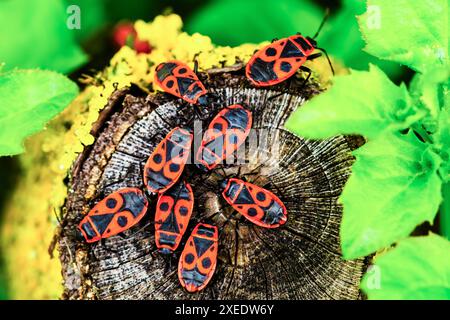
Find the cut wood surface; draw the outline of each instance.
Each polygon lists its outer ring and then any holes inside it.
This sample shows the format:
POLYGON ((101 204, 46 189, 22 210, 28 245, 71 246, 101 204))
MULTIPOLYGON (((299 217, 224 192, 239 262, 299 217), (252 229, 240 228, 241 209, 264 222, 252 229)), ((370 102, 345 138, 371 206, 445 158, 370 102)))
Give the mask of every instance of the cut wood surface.
POLYGON ((342 209, 337 200, 350 173, 350 167, 354 160, 350 152, 361 144, 361 138, 339 136, 328 140, 316 141, 300 138, 284 129, 283 125, 293 110, 319 91, 313 82, 306 86, 285 84, 269 90, 250 88, 238 72, 200 74, 207 87, 226 102, 222 105, 214 104, 201 109, 205 120, 195 123, 205 128, 213 116, 225 105, 246 102, 253 111, 253 132, 249 139, 258 138, 258 145, 250 143, 237 154, 245 163, 234 165, 228 164, 209 173, 203 173, 192 164, 186 166, 183 178, 191 184, 195 195, 194 212, 184 239, 188 237, 196 223, 217 212, 210 220, 220 228, 219 253, 217 268, 212 280, 204 290, 194 294, 186 292, 180 285, 177 275, 178 258, 185 243, 181 244, 173 256, 167 257, 157 252, 155 245, 153 220, 155 211, 156 196, 149 196, 149 210, 140 224, 125 232, 124 236, 114 236, 101 243, 87 244, 77 234, 77 224, 93 205, 109 193, 124 187, 143 187, 142 168, 149 155, 166 134, 176 126, 188 126, 189 121, 195 114, 192 107, 179 100, 161 93, 144 96, 135 90, 116 91, 93 129, 96 141, 81 154, 73 167, 69 194, 63 211, 62 226, 58 242, 65 290, 62 298, 69 299, 360 299, 359 283, 368 263, 363 259, 344 261, 341 257, 339 235, 342 209), (256 226, 235 212, 221 196, 217 185, 224 176, 238 175, 275 193, 287 206, 288 220, 283 227, 267 229, 256 226))

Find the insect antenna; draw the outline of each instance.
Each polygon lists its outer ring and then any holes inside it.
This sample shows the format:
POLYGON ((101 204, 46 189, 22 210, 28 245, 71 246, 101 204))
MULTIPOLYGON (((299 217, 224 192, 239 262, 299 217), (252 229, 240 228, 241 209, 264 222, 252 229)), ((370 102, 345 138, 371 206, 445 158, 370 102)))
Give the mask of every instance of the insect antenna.
POLYGON ((227 175, 223 167, 218 168, 221 170, 223 174, 218 174, 221 176, 222 176, 223 179, 226 179, 230 177, 231 176, 227 175))
POLYGON ((193 58, 194 66, 193 70, 195 74, 198 74, 199 64, 197 58, 201 53, 201 51, 199 51, 195 53, 193 58))
POLYGON ((146 223, 145 223, 142 227, 134 231, 132 234, 126 236, 129 237, 130 237, 142 231, 147 228, 147 227, 152 225, 155 224, 162 224, 159 222, 154 221, 150 221, 146 223))
POLYGON ((319 27, 315 34, 312 38, 313 39, 315 39, 319 34, 324 25, 327 20, 329 16, 329 8, 327 8, 325 12, 325 14, 321 23, 319 26, 319 27))
POLYGON ((53 207, 53 209, 54 215, 57 220, 59 226, 62 227, 61 214, 61 210, 59 210, 59 215, 55 207, 53 207))

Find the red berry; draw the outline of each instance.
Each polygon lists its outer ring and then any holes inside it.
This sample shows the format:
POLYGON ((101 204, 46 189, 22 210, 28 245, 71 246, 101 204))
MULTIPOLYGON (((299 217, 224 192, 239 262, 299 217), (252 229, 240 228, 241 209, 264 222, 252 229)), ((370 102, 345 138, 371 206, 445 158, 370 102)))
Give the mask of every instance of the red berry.
POLYGON ((115 44, 119 47, 123 47, 121 46, 127 45, 135 49, 136 52, 141 53, 150 53, 152 49, 151 45, 146 41, 140 40, 137 38, 137 34, 132 23, 120 23, 115 28, 113 37, 115 44))
POLYGON ((149 53, 152 51, 152 47, 150 45, 147 41, 139 40, 137 37, 134 41, 134 49, 139 53, 149 53))
POLYGON ((129 23, 120 23, 115 28, 113 36, 115 44, 119 46, 120 47, 125 45, 130 42, 128 42, 129 37, 132 37, 133 40, 136 36, 136 32, 133 26, 133 24, 129 23))

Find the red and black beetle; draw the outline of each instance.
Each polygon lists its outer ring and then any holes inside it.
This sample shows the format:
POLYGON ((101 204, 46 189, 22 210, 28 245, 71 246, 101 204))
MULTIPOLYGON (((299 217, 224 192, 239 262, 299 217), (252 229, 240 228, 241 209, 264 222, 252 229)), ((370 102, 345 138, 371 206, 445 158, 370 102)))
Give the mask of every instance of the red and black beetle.
POLYGON ((159 86, 166 92, 184 100, 189 103, 194 104, 206 105, 208 102, 208 98, 207 91, 195 72, 186 64, 179 61, 174 60, 159 64, 155 70, 155 83, 159 86))
POLYGON ((202 139, 201 145, 197 152, 196 159, 198 166, 206 168, 209 170, 213 169, 224 160, 233 154, 246 139, 249 134, 252 123, 252 113, 240 104, 235 104, 222 109, 213 119, 210 123, 202 139))
POLYGON ((179 245, 188 225, 193 211, 194 201, 194 195, 190 184, 183 181, 179 181, 167 191, 159 194, 156 207, 155 220, 155 241, 160 253, 169 254, 176 250, 179 245))
POLYGON ((218 248, 218 227, 209 224, 199 223, 192 232, 179 259, 178 272, 178 277, 181 284, 188 292, 195 292, 204 289, 212 277, 216 268, 218 248))
POLYGON ((259 226, 266 228, 276 228, 286 223, 287 219, 287 211, 285 206, 281 200, 273 193, 263 188, 251 183, 235 178, 222 180, 221 186, 222 194, 225 200, 237 211, 250 221, 259 226))
POLYGON ((144 167, 144 183, 149 192, 161 193, 167 190, 178 181, 183 171, 185 165, 189 157, 193 135, 186 130, 178 127, 169 132, 166 136, 158 145, 149 157, 144 167))
POLYGON ((139 188, 124 188, 110 194, 95 205, 81 221, 78 226, 83 236, 88 243, 96 242, 103 239, 116 235, 126 230, 135 225, 140 221, 147 211, 148 203, 146 196, 139 188))
POLYGON ((258 87, 272 86, 282 82, 294 75, 299 68, 310 73, 306 79, 310 78, 311 70, 303 65, 307 60, 312 60, 323 55, 320 53, 312 54, 316 49, 325 53, 333 73, 334 71, 330 61, 328 55, 324 49, 317 47, 317 43, 315 39, 323 26, 328 16, 327 13, 314 37, 305 37, 299 34, 278 40, 275 40, 270 44, 257 51, 250 59, 246 66, 246 75, 252 84, 258 87))

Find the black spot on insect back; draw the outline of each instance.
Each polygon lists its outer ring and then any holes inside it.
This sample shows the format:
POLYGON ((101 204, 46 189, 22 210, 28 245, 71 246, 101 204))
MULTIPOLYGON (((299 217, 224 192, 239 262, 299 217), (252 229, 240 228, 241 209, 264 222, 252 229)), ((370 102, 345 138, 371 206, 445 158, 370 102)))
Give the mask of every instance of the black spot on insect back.
POLYGON ((287 72, 291 71, 292 67, 292 65, 288 62, 283 61, 281 64, 280 69, 285 72, 287 72))
POLYGON ((188 213, 189 212, 187 207, 182 206, 179 210, 181 215, 184 216, 186 216, 188 213))
POLYGON ((266 195, 262 192, 258 192, 256 196, 257 200, 262 201, 264 201, 266 199, 266 195))
POLYGON ((277 50, 274 48, 271 47, 267 48, 265 52, 267 56, 275 56, 277 54, 277 50))
POLYGON ((189 264, 193 262, 195 257, 194 256, 194 255, 190 253, 186 255, 185 258, 185 262, 189 264))
POLYGON ((247 214, 251 217, 253 217, 257 215, 257 210, 254 208, 250 208, 247 210, 247 214))
POLYGON ((115 208, 116 204, 117 206, 117 201, 113 198, 109 198, 108 200, 107 198, 106 205, 109 209, 111 209, 115 208))
POLYGON ((162 158, 161 154, 155 154, 153 158, 153 160, 156 164, 160 164, 162 160, 162 158))
POLYGON ((117 222, 120 227, 125 227, 127 225, 128 221, 128 220, 125 216, 122 216, 118 217, 118 218, 117 222))
POLYGON ((211 262, 210 258, 207 257, 203 259, 202 262, 202 266, 205 268, 209 268, 211 266, 211 262))

